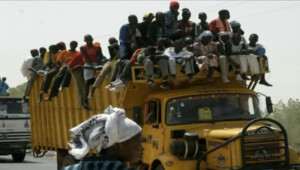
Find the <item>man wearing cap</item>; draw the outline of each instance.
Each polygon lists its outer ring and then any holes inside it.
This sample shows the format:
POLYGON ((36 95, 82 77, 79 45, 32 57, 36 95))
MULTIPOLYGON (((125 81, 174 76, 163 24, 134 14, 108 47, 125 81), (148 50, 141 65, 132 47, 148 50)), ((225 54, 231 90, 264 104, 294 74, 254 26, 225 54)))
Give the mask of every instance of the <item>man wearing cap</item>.
POLYGON ((178 28, 178 17, 179 13, 178 11, 179 7, 179 3, 176 1, 171 1, 170 4, 170 10, 164 13, 165 17, 165 21, 166 35, 168 37, 175 32, 178 28))
POLYGON ((147 34, 148 28, 150 24, 154 18, 154 14, 150 12, 148 12, 144 15, 143 20, 144 21, 138 24, 138 28, 141 33, 141 38, 143 43, 142 46, 145 47, 148 45, 149 45, 149 40, 147 36, 147 34))
POLYGON ((194 22, 190 21, 189 20, 191 16, 191 13, 189 9, 187 8, 183 8, 182 11, 182 20, 179 20, 178 25, 180 30, 181 29, 183 31, 186 37, 192 37, 193 40, 195 37, 195 30, 196 24, 194 22))
POLYGON ((224 9, 219 11, 219 17, 211 21, 209 25, 210 29, 210 30, 217 39, 217 34, 222 31, 227 32, 231 32, 231 30, 228 20, 230 18, 230 14, 228 10, 224 9))

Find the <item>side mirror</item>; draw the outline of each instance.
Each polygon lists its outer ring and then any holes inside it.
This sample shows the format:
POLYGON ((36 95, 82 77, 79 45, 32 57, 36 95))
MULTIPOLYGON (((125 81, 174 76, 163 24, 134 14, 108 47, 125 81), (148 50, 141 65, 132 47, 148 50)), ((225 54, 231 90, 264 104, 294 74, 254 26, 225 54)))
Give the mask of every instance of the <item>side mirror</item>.
POLYGON ((142 125, 142 114, 141 107, 134 107, 133 110, 133 119, 137 124, 142 125))
POLYGON ((273 105, 271 99, 271 97, 266 97, 266 103, 267 111, 269 114, 273 112, 273 105))

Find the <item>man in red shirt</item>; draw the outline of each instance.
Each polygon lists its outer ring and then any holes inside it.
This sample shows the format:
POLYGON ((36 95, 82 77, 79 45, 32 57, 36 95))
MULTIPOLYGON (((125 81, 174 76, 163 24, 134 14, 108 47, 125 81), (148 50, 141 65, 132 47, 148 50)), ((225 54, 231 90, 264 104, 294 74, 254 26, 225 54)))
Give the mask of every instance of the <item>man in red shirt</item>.
MULTIPOLYGON (((91 35, 88 34, 84 36, 84 40, 86 43, 86 45, 81 46, 80 49, 81 52, 83 57, 84 66, 86 67, 90 67, 98 65, 100 65, 105 57, 103 56, 102 52, 101 47, 93 44, 93 39, 91 35)), ((89 69, 85 68, 83 71, 84 79, 85 79, 84 90, 84 96, 86 101, 87 99, 89 92, 89 86, 93 84, 95 80, 94 73, 94 69, 89 69)), ((84 106, 83 106, 85 110, 90 110, 90 109, 87 102, 85 102, 84 106)))
POLYGON ((60 54, 57 59, 58 64, 60 67, 59 72, 58 72, 54 81, 49 95, 45 100, 51 100, 53 96, 54 97, 57 96, 60 87, 63 83, 64 82, 65 84, 69 84, 70 80, 70 76, 68 71, 66 65, 71 59, 74 56, 79 52, 76 50, 78 43, 75 41, 71 41, 70 44, 70 49, 68 50, 63 50, 60 54))
POLYGON ((217 34, 222 31, 225 32, 231 32, 231 30, 228 20, 230 18, 230 14, 228 10, 224 9, 219 11, 219 18, 217 18, 211 21, 209 25, 210 29, 210 30, 214 35, 217 40, 217 34))
POLYGON ((83 91, 84 79, 82 75, 82 67, 84 63, 83 62, 83 57, 81 53, 82 52, 78 52, 75 56, 74 55, 70 61, 69 61, 67 65, 70 72, 73 78, 75 79, 77 91, 78 93, 78 100, 81 107, 83 107, 85 105, 85 101, 83 91))
POLYGON ((195 37, 195 30, 196 24, 194 22, 190 21, 189 20, 191 16, 191 13, 189 9, 187 8, 183 8, 182 11, 182 20, 179 20, 178 27, 179 25, 179 29, 181 29, 184 33, 186 37, 188 36, 193 38, 192 39, 196 38, 195 37))

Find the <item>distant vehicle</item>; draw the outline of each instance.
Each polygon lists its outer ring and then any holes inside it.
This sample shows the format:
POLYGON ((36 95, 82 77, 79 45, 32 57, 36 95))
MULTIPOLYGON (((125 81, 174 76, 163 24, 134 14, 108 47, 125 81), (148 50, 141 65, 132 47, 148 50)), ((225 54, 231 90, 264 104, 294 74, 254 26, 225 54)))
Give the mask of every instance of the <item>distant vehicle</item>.
POLYGON ((21 98, 5 97, 0 97, 0 155, 12 155, 13 160, 16 162, 20 162, 24 160, 26 153, 26 149, 31 149, 30 137, 31 139, 30 128, 30 122, 29 105, 27 101, 23 102, 21 98))

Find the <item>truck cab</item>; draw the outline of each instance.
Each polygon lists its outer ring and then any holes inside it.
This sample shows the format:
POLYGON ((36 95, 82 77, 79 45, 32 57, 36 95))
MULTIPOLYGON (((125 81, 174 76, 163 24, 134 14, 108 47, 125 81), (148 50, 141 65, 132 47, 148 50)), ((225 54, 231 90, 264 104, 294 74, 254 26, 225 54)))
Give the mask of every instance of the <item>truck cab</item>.
POLYGON ((30 136, 30 122, 29 105, 27 101, 23 102, 21 98, 7 97, 0 97, 0 155, 9 155, 11 154, 14 161, 19 162, 23 161, 26 155, 26 149, 31 149, 30 136))

